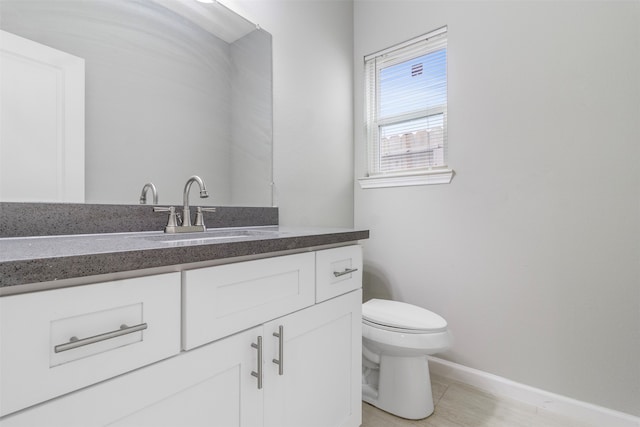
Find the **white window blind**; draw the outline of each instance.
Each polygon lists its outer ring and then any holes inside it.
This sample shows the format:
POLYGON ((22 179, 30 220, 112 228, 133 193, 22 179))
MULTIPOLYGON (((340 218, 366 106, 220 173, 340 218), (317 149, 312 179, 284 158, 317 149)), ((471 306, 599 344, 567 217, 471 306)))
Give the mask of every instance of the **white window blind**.
POLYGON ((365 58, 366 103, 369 177, 383 177, 401 174, 422 174, 447 167, 447 31, 446 27, 369 56, 365 58))

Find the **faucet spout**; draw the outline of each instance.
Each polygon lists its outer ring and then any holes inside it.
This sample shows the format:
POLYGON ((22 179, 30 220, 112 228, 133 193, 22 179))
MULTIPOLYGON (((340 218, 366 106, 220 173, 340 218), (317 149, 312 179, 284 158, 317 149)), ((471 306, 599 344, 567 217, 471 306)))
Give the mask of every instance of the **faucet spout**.
POLYGON ((191 226, 191 217, 189 205, 189 193, 193 182, 197 183, 200 189, 200 198, 207 198, 208 194, 203 180, 198 176, 194 175, 189 178, 186 183, 184 188, 183 197, 183 219, 182 226, 191 226))
POLYGON ((144 185, 141 194, 139 201, 140 201, 140 204, 146 204, 147 200, 147 190, 151 190, 153 198, 153 204, 156 205, 158 204, 158 196, 156 187, 153 183, 149 182, 144 185))

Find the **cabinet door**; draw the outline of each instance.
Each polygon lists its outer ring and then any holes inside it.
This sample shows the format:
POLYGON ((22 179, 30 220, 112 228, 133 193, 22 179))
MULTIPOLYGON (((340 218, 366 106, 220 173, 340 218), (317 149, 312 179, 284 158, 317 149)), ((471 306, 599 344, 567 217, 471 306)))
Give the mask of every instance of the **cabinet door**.
POLYGON ((361 312, 362 294, 360 289, 342 296, 311 307, 265 324, 264 328, 265 356, 265 378, 264 382, 265 398, 265 426, 270 427, 355 427, 361 424, 361 312), (282 331, 282 354, 280 350, 279 339, 273 333, 279 334, 280 326, 282 331), (282 362, 282 375, 279 371, 280 365, 274 363, 274 359, 282 362))
POLYGON ((24 426, 112 426, 158 427, 195 426, 253 427, 262 425, 263 413, 262 390, 258 390, 255 378, 250 374, 257 367, 257 351, 251 347, 263 329, 258 327, 116 378, 0 419, 1 427, 24 426))

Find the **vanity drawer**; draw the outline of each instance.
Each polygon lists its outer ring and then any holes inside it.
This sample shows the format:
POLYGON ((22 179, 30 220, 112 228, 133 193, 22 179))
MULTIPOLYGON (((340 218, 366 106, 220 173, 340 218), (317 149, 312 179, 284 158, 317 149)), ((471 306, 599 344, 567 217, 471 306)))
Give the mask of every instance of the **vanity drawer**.
POLYGON ((361 246, 357 245, 341 247, 316 252, 316 302, 320 302, 346 293, 362 287, 362 251, 361 246))
POLYGON ((180 273, 170 273, 161 275, 115 281, 4 297, 0 298, 0 370, 2 377, 0 392, 0 416, 4 415, 137 368, 179 353, 180 347, 180 273))
POLYGON ((296 254, 192 270, 183 271, 183 349, 188 350, 314 304, 314 271, 315 257, 313 253, 296 254))

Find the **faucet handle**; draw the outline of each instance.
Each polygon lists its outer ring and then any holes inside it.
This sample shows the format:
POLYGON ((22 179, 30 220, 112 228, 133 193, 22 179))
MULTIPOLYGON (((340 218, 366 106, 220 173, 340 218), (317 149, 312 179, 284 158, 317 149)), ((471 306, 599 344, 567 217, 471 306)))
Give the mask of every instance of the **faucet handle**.
POLYGON ((157 206, 153 208, 154 212, 169 212, 168 220, 167 225, 165 228, 165 232, 168 232, 169 229, 174 228, 178 226, 178 221, 175 209, 176 208, 172 206, 168 207, 159 207, 157 206))
POLYGON ((203 216, 203 212, 216 212, 216 208, 214 207, 209 208, 207 207, 197 207, 195 222, 195 226, 202 226, 206 231, 206 227, 204 223, 203 216))

